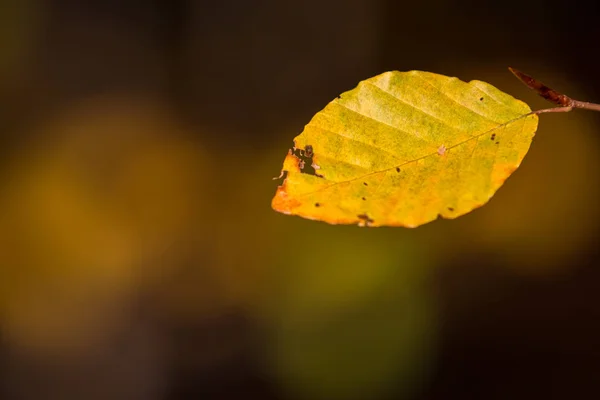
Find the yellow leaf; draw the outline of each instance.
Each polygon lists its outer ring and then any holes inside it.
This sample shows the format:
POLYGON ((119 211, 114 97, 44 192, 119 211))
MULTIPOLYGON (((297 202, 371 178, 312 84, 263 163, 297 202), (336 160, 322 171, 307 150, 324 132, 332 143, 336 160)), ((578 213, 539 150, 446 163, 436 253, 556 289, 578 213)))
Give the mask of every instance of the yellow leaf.
POLYGON ((335 224, 358 224, 362 226, 395 226, 416 227, 440 217, 456 218, 486 203, 519 165, 528 150, 537 127, 538 118, 526 104, 484 82, 478 81, 464 82, 456 78, 420 71, 401 72, 393 71, 360 82, 356 88, 341 95, 313 117, 302 133, 294 139, 294 147, 285 158, 283 169, 288 174, 272 200, 272 206, 276 211, 335 224))

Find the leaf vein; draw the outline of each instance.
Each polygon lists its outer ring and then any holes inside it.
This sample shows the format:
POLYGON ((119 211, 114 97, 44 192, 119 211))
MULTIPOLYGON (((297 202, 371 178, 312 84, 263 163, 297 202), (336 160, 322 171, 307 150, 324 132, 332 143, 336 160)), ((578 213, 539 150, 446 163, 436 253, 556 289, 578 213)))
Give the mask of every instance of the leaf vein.
POLYGON ((423 138, 417 133, 413 133, 405 131, 396 126, 390 124, 384 121, 379 120, 372 117, 368 115, 362 113, 356 110, 349 107, 345 104, 339 102, 335 103, 338 104, 342 107, 363 117, 376 122, 390 127, 399 132, 414 136, 422 140, 423 140, 429 144, 431 144, 431 142, 423 138))
MULTIPOLYGON (((371 147, 384 153, 388 154, 395 159, 399 161, 404 161, 395 154, 383 148, 370 143, 365 142, 349 136, 347 136, 341 133, 332 131, 328 129, 323 128, 319 126, 310 124, 307 126, 314 128, 337 135, 346 139, 371 147)), ((359 164, 354 164, 357 165, 359 164)))
MULTIPOLYGON (((477 115, 481 116, 485 120, 494 123, 498 124, 499 122, 491 119, 485 115, 477 111, 458 101, 454 98, 450 96, 447 92, 441 88, 439 88, 432 84, 432 83, 421 76, 417 75, 413 75, 420 80, 424 82, 436 90, 441 94, 455 103, 477 115)), ((478 89, 480 88, 473 86, 478 89)))
POLYGON ((404 104, 405 104, 413 108, 434 119, 440 122, 445 126, 454 130, 460 131, 460 129, 451 125, 447 122, 435 115, 404 100, 396 96, 392 93, 370 82, 366 81, 365 83, 372 86, 376 88, 404 104))

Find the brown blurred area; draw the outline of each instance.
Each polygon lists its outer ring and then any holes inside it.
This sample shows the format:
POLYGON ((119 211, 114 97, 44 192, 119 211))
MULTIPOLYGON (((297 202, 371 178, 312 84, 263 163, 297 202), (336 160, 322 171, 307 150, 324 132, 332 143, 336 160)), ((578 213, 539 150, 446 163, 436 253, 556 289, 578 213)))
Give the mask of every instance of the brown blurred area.
POLYGON ((585 111, 542 116, 536 140, 523 164, 488 205, 458 220, 434 222, 417 229, 361 229, 351 226, 333 226, 278 214, 269 208, 282 161, 292 141, 313 114, 340 93, 383 71, 417 69, 488 82, 539 109, 547 106, 506 71, 512 65, 579 99, 600 102, 597 49, 599 4, 533 0, 526 3, 458 1, 403 2, 390 0, 220 1, 161 0, 1 0, 0 5, 0 399, 278 399, 587 399, 600 397, 600 327, 599 176, 600 115, 585 111))

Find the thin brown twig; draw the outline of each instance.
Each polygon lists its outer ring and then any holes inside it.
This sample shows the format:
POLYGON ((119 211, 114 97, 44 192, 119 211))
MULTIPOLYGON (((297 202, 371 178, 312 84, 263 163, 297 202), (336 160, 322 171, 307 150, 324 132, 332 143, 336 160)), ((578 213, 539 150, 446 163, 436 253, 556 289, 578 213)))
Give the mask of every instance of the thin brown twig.
POLYGON ((585 109, 590 110, 596 111, 600 111, 600 104, 579 101, 577 100, 573 100, 571 105, 575 108, 585 109))

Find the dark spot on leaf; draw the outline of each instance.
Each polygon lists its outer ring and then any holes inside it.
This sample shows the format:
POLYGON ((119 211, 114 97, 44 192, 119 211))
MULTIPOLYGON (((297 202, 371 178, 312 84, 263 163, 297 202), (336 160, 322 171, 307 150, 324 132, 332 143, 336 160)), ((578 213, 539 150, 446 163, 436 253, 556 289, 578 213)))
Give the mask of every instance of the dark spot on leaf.
POLYGON ((364 186, 368 186, 369 185, 365 182, 363 182, 364 186))
POLYGON ((314 154, 312 145, 307 145, 305 148, 304 153, 305 151, 305 156, 309 158, 312 158, 314 154))
POLYGON ((490 138, 492 141, 495 140, 496 134, 494 133, 493 132, 490 138))
POLYGON ((501 142, 498 141, 494 144, 498 144, 497 145, 501 142))
POLYGON ((362 197, 362 200, 365 201, 366 201, 366 197, 362 197))
POLYGON ((371 219, 366 213, 364 214, 357 215, 357 216, 360 220, 359 225, 364 226, 368 226, 375 222, 373 221, 375 220, 371 219))
POLYGON ((400 168, 398 167, 396 167, 396 172, 400 172, 400 168))
POLYGON ((448 207, 448 211, 453 212, 454 210, 454 208, 450 207, 448 207))
POLYGON ((299 159, 299 164, 300 172, 304 173, 318 177, 323 178, 323 175, 319 174, 313 165, 312 158, 314 155, 314 151, 312 145, 308 145, 303 149, 299 149, 294 146, 291 150, 293 155, 299 159))
POLYGON ((318 203, 315 203, 315 207, 320 207, 320 203, 316 202, 318 203))
POLYGON ((483 101, 485 99, 482 97, 478 100, 483 101))

